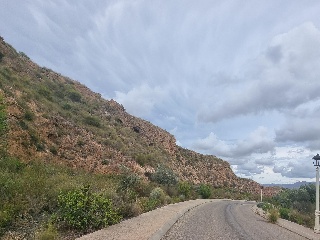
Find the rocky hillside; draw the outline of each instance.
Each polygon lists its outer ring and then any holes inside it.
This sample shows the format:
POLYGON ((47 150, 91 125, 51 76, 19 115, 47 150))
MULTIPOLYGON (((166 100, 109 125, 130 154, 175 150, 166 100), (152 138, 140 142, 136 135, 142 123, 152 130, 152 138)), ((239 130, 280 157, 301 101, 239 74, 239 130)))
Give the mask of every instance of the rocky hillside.
POLYGON ((237 177, 231 170, 229 163, 213 156, 203 155, 177 146, 174 136, 162 129, 142 119, 132 116, 125 111, 124 107, 113 100, 106 100, 83 85, 79 83, 34 63, 23 53, 19 53, 0 38, 0 94, 4 99, 8 115, 9 132, 7 136, 7 150, 10 155, 28 161, 35 159, 48 162, 53 162, 97 173, 118 173, 125 169, 129 169, 146 178, 149 172, 153 172, 159 163, 173 170, 181 180, 187 180, 196 183, 207 183, 217 187, 230 187, 239 189, 245 192, 259 193, 260 185, 254 181, 237 177))

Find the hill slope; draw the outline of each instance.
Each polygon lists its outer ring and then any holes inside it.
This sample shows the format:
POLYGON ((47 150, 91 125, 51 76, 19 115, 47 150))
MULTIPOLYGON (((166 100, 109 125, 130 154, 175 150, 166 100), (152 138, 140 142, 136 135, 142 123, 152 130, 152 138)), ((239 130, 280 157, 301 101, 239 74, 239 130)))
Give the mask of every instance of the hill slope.
POLYGON ((27 161, 38 158, 42 161, 57 163, 92 172, 101 173, 119 173, 121 169, 126 168, 146 178, 160 164, 172 169, 178 176, 180 180, 186 180, 196 184, 205 183, 217 187, 232 187, 244 192, 257 193, 261 186, 254 181, 237 177, 232 171, 228 162, 219 159, 214 156, 204 155, 177 146, 174 136, 162 129, 146 121, 128 114, 122 106, 113 100, 106 100, 83 85, 48 69, 35 64, 23 53, 19 53, 0 38, 0 93, 3 97, 7 108, 9 131, 7 137, 7 152, 11 155, 27 161))

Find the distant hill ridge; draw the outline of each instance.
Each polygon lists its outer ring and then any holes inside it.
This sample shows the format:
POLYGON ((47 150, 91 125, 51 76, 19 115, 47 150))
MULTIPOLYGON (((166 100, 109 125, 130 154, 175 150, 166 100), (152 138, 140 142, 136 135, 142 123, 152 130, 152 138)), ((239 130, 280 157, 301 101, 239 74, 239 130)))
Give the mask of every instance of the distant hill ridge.
POLYGON ((289 184, 263 184, 263 186, 268 187, 278 187, 292 189, 296 189, 300 188, 300 186, 312 184, 315 184, 315 182, 308 182, 304 181, 300 181, 295 183, 289 184))
POLYGON ((36 159, 47 162, 53 162, 92 172, 103 173, 120 173, 124 168, 136 173, 145 178, 151 172, 160 164, 164 165, 171 169, 179 176, 180 180, 186 180, 196 184, 204 183, 219 187, 232 187, 244 192, 256 193, 260 192, 260 185, 254 181, 237 177, 231 169, 229 163, 214 156, 200 154, 177 146, 173 135, 149 122, 131 115, 126 112, 123 106, 113 100, 106 100, 78 82, 70 79, 34 63, 23 53, 19 53, 1 38, 0 43, 0 93, 4 98, 7 107, 9 128, 9 132, 7 136, 7 149, 9 154, 25 161, 36 159))

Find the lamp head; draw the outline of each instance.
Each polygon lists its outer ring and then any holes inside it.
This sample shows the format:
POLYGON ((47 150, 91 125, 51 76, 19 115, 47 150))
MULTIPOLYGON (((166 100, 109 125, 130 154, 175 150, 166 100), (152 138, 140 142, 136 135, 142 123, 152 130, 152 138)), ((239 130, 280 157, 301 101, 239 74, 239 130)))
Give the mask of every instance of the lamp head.
POLYGON ((313 162, 314 166, 320 166, 320 155, 318 154, 311 159, 316 160, 313 162))

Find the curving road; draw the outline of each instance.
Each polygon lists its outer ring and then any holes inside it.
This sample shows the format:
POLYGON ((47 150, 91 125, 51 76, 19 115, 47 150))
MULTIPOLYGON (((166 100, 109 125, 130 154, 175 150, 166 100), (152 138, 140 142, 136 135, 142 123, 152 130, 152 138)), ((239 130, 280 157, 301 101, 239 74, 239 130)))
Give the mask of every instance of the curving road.
POLYGON ((279 240, 287 240, 306 239, 277 225, 269 223, 263 218, 254 213, 251 209, 253 203, 241 201, 236 201, 227 200, 223 201, 218 201, 204 204, 191 210, 178 220, 161 240, 179 240, 196 239, 198 240, 209 239, 238 240, 236 239, 247 240, 262 240, 266 239, 279 240))

